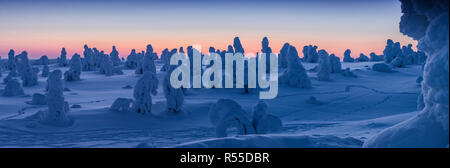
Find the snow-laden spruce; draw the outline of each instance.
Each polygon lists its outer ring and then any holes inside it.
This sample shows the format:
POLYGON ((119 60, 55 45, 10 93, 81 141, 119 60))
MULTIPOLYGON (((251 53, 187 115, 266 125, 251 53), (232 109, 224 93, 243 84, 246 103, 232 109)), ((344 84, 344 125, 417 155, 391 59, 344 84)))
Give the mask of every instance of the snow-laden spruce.
POLYGON ((305 69, 301 63, 298 53, 295 47, 290 45, 289 46, 286 52, 287 52, 287 57, 288 67, 286 71, 280 76, 279 81, 280 83, 285 84, 286 84, 292 87, 303 88, 310 88, 312 87, 311 82, 307 74, 305 69))
POLYGON ((49 69, 48 65, 45 65, 43 68, 41 75, 41 77, 48 77, 49 73, 49 69))
POLYGON ((355 61, 354 58, 351 57, 351 51, 352 50, 348 49, 344 52, 344 55, 343 62, 354 62, 355 61))
POLYGON ((137 56, 136 51, 135 49, 132 49, 130 53, 127 57, 125 64, 125 66, 129 69, 136 69, 138 64, 137 56))
POLYGON ((302 51, 304 56, 303 59, 304 62, 308 62, 315 63, 319 62, 319 56, 317 50, 318 47, 317 46, 309 45, 308 46, 304 46, 302 51))
POLYGON ((329 59, 331 68, 330 66, 330 70, 331 69, 330 73, 340 73, 342 70, 342 66, 340 60, 340 58, 336 56, 334 55, 336 54, 330 54, 329 59))
POLYGON ((184 101, 184 94, 182 88, 174 88, 170 83, 170 78, 171 74, 176 67, 177 66, 171 65, 165 75, 162 87, 166 100, 167 110, 168 112, 173 114, 177 114, 182 112, 182 108, 184 101))
POLYGON ((257 134, 261 134, 277 132, 281 130, 282 124, 281 120, 277 117, 271 114, 267 104, 263 101, 259 101, 254 107, 253 111, 253 115, 252 124, 257 134))
POLYGON ((394 42, 394 47, 392 49, 391 54, 393 54, 394 58, 395 59, 391 61, 391 65, 394 67, 405 67, 406 65, 406 60, 403 54, 401 49, 400 48, 400 44, 401 43, 397 42, 395 44, 394 42))
POLYGON ((282 48, 281 48, 279 53, 278 55, 278 59, 279 67, 282 68, 286 68, 288 67, 287 56, 287 52, 289 48, 289 43, 285 43, 282 48))
POLYGON ((80 78, 82 68, 82 64, 79 53, 78 55, 76 52, 72 57, 70 61, 70 69, 64 73, 64 80, 69 81, 78 81, 82 78, 80 78))
POLYGON ((67 53, 65 48, 62 48, 60 56, 58 59, 58 64, 60 67, 64 67, 68 65, 67 60, 67 56, 66 58, 67 53))
POLYGON ((49 61, 48 56, 44 55, 42 56, 32 64, 36 65, 48 65, 49 61))
POLYGON ((153 73, 156 73, 156 66, 154 62, 156 55, 153 51, 152 45, 148 44, 150 45, 147 45, 146 51, 142 59, 143 59, 141 64, 138 64, 138 68, 135 71, 136 74, 144 74, 145 71, 149 71, 153 73))
POLYGON ((269 73, 270 71, 270 59, 268 59, 271 53, 272 53, 272 49, 269 46, 269 42, 267 37, 264 37, 262 41, 262 47, 261 52, 265 54, 266 54, 266 72, 269 73))
POLYGON ((17 79, 9 79, 7 82, 5 89, 2 91, 2 95, 8 97, 24 95, 24 91, 20 83, 17 79))
POLYGON ((8 70, 13 70, 16 68, 15 55, 15 51, 13 49, 9 49, 11 50, 8 53, 8 59, 7 64, 6 66, 8 70))
POLYGON ((152 95, 156 95, 157 93, 158 83, 159 83, 155 73, 153 73, 150 71, 145 71, 144 74, 138 81, 134 88, 134 92, 133 94, 134 100, 132 108, 132 111, 143 114, 151 113, 152 99, 152 95))
POLYGON ((219 99, 216 103, 212 104, 209 110, 209 121, 215 126, 216 132, 217 137, 227 137, 227 129, 233 127, 237 130, 240 135, 254 134, 256 133, 252 124, 248 118, 248 115, 238 103, 233 100, 229 99, 219 99))
POLYGON ((446 0, 437 0, 433 1, 425 0, 401 0, 403 15, 400 24, 400 31, 405 34, 419 41, 418 47, 420 51, 424 51, 428 57, 426 61, 423 75, 422 88, 423 99, 425 103, 425 107, 415 116, 405 121, 384 130, 364 142, 364 147, 378 147, 383 148, 390 147, 394 148, 405 147, 414 147, 449 148, 449 48, 449 2, 446 0))
POLYGON ((85 71, 91 71, 95 69, 94 57, 94 53, 93 50, 86 45, 84 45, 84 49, 83 54, 84 57, 82 61, 82 70, 85 71))
POLYGON ((105 74, 105 76, 112 76, 113 74, 114 65, 112 61, 108 55, 102 56, 103 58, 101 64, 100 62, 100 66, 99 73, 101 74, 105 74))
POLYGON ((163 52, 161 56, 161 59, 163 63, 163 65, 160 70, 161 71, 167 71, 169 69, 170 65, 170 60, 173 54, 177 53, 177 49, 175 48, 170 51, 169 52, 167 48, 163 51, 163 52))
POLYGON ((112 46, 112 51, 110 53, 111 60, 114 66, 118 66, 119 65, 122 63, 120 58, 119 57, 119 53, 116 48, 116 46, 112 46))
POLYGON ((384 59, 385 63, 391 63, 394 58, 395 57, 392 51, 393 50, 394 42, 390 39, 388 39, 386 43, 387 43, 384 50, 383 49, 384 59))
POLYGON ((41 123, 57 126, 67 126, 72 124, 73 120, 69 118, 67 114, 69 110, 68 104, 65 100, 63 95, 64 87, 62 77, 62 72, 59 70, 53 70, 50 74, 47 80, 48 92, 47 97, 46 95, 47 100, 48 110, 44 111, 41 111, 41 123))
POLYGON ((17 56, 19 64, 19 72, 21 76, 22 81, 22 85, 26 87, 27 86, 33 86, 38 85, 38 71, 37 71, 34 69, 33 68, 29 62, 28 55, 26 51, 23 51, 22 53, 17 56))
POLYGON ((373 52, 372 52, 369 54, 370 58, 371 63, 372 62, 383 61, 384 60, 384 56, 382 55, 378 55, 373 52))
POLYGON ((370 60, 369 57, 368 57, 362 53, 361 52, 359 57, 355 59, 355 62, 368 62, 370 60))
POLYGON ((319 81, 329 81, 330 79, 330 70, 331 72, 330 66, 331 68, 330 64, 329 57, 328 53, 324 50, 320 50, 318 51, 319 59, 319 63, 317 77, 319 81))

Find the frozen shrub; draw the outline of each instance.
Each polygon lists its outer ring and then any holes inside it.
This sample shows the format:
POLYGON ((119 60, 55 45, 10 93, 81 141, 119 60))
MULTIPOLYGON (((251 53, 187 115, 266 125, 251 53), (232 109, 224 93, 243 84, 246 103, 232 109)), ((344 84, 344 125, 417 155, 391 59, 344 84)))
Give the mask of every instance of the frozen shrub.
POLYGON ((368 57, 362 53, 361 52, 359 57, 354 60, 357 62, 368 62, 369 61, 369 57, 368 57))
POLYGON ((388 65, 384 63, 377 63, 373 65, 372 68, 373 71, 382 72, 391 72, 392 70, 392 68, 388 65))
POLYGON ((330 73, 340 73, 342 69, 341 62, 340 63, 340 58, 336 56, 334 55, 336 54, 332 54, 329 56, 330 66, 331 66, 330 69, 331 69, 330 73))
POLYGON ((351 57, 351 51, 352 50, 348 49, 344 52, 344 55, 343 62, 354 62, 355 61, 354 58, 351 57))
POLYGON ((117 98, 113 103, 109 109, 110 111, 119 112, 129 112, 130 110, 130 106, 133 101, 132 99, 122 98, 117 98))
POLYGON ((46 111, 42 111, 41 116, 41 122, 45 124, 60 126, 66 126, 72 124, 72 120, 67 115, 69 107, 68 103, 64 101, 63 91, 64 85, 63 87, 62 72, 59 70, 53 70, 50 74, 47 80, 48 90, 47 100, 48 110, 46 111))
POLYGON ((18 81, 17 79, 12 79, 8 80, 7 84, 4 90, 3 91, 2 95, 5 96, 9 97, 14 96, 24 95, 24 91, 22 87, 18 81))
POLYGON ((330 76, 329 76, 331 69, 330 70, 330 65, 328 53, 324 50, 319 50, 318 54, 320 59, 319 60, 319 64, 317 76, 318 80, 323 81, 328 81, 330 80, 330 76))
POLYGON ((253 110, 253 115, 252 124, 257 134, 262 134, 274 132, 281 130, 282 124, 281 120, 277 117, 269 113, 268 107, 266 103, 262 101, 259 101, 255 106, 253 110))
POLYGON ((181 113, 184 100, 184 94, 182 88, 174 88, 170 83, 170 77, 172 72, 176 66, 173 66, 173 65, 169 67, 169 71, 167 71, 163 82, 163 91, 166 99, 167 109, 169 113, 176 113, 174 114, 181 113))
POLYGON ((133 111, 139 113, 144 114, 151 113, 152 99, 152 95, 156 95, 157 93, 158 84, 158 80, 155 74, 149 71, 146 71, 142 77, 141 77, 137 83, 134 88, 134 93, 133 95, 135 100, 134 100, 132 108, 133 111))
POLYGON ((76 81, 80 80, 80 77, 82 68, 82 64, 80 59, 80 55, 79 55, 75 53, 72 57, 70 61, 70 69, 64 73, 64 80, 69 81, 76 81))
POLYGON ((281 75, 279 79, 280 83, 286 84, 292 87, 305 88, 311 88, 311 82, 307 74, 305 69, 301 63, 296 48, 293 46, 289 46, 286 52, 287 54, 288 69, 281 75))
POLYGON ((215 126, 216 132, 217 137, 227 137, 227 129, 231 127, 235 127, 240 135, 254 134, 255 131, 252 125, 247 116, 247 113, 243 110, 241 106, 233 100, 229 99, 219 99, 216 103, 212 104, 209 110, 209 118, 211 123, 215 126))

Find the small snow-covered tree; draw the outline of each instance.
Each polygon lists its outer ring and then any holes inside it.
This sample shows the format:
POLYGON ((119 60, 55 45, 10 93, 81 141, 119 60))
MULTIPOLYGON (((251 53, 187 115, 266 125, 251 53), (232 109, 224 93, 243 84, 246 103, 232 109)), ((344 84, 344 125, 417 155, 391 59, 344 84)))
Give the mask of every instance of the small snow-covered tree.
POLYGON ((319 60, 319 64, 317 76, 318 80, 323 81, 329 81, 330 79, 330 75, 329 75, 331 70, 330 67, 330 63, 328 53, 324 50, 319 50, 318 53, 320 59, 319 60))
POLYGON ((67 53, 65 48, 62 48, 60 56, 58 60, 58 64, 60 67, 64 67, 68 65, 67 62, 67 56, 66 58, 67 53))
POLYGON ((334 55, 336 54, 330 54, 329 59, 331 68, 329 69, 331 69, 330 73, 340 73, 342 69, 342 64, 341 66, 340 58, 336 56, 334 55))
POLYGON ((8 59, 7 64, 6 66, 8 70, 14 70, 16 68, 15 55, 15 51, 12 49, 11 49, 8 54, 8 59))
POLYGON ((152 95, 156 95, 157 93, 158 84, 158 80, 155 74, 149 71, 145 71, 143 76, 141 77, 137 83, 134 88, 134 93, 133 95, 135 100, 134 100, 132 108, 133 111, 139 113, 144 114, 151 113, 152 99, 152 95))
POLYGON ((82 70, 85 71, 91 71, 95 69, 94 54, 93 50, 86 45, 84 47, 84 53, 83 51, 84 58, 82 64, 82 68, 83 66, 82 70))
POLYGON ((132 99, 122 98, 117 98, 113 103, 109 109, 110 111, 119 112, 129 112, 130 110, 130 106, 133 101, 132 99))
POLYGON ((354 62, 354 58, 351 57, 351 51, 352 50, 348 49, 344 52, 344 55, 343 62, 354 62))
POLYGON ((153 49, 151 45, 149 44, 147 47, 146 51, 143 57, 143 62, 140 64, 139 65, 135 72, 137 74, 142 74, 146 71, 151 71, 152 73, 156 73, 156 66, 154 62, 154 57, 156 57, 156 53, 153 52, 153 49))
POLYGON ((9 79, 5 88, 3 91, 2 95, 5 96, 9 97, 13 96, 24 95, 24 91, 21 85, 17 79, 9 79))
POLYGON ((259 101, 255 106, 253 110, 253 115, 252 124, 257 134, 263 134, 272 132, 276 132, 280 130, 281 130, 282 124, 281 120, 277 117, 271 114, 268 108, 268 105, 263 101, 259 101))
POLYGON ((129 54, 125 63, 126 67, 129 69, 136 69, 138 64, 138 58, 136 52, 135 48, 134 50, 133 48, 130 54, 129 54))
POLYGON ((47 100, 48 110, 41 113, 41 122, 47 124, 61 126, 71 125, 72 121, 67 115, 68 111, 68 104, 69 103, 65 102, 63 94, 64 88, 62 77, 62 72, 59 70, 53 70, 50 74, 47 80, 48 92, 47 97, 46 95, 47 100))
POLYGON ((299 58, 298 53, 295 47, 290 45, 287 50, 287 57, 288 67, 287 69, 279 79, 280 83, 283 83, 288 85, 292 87, 305 88, 311 88, 311 82, 307 74, 305 69, 301 63, 299 58))
POLYGON ((370 55, 370 61, 374 62, 379 61, 383 61, 384 59, 383 55, 377 55, 373 52, 371 52, 370 55))
POLYGON ((70 69, 64 73, 64 80, 69 81, 79 81, 80 79, 81 72, 82 68, 82 64, 81 62, 80 55, 76 53, 72 56, 72 57, 70 61, 70 69))
POLYGON ((34 69, 33 68, 29 62, 27 52, 23 51, 18 57, 19 58, 20 76, 21 74, 22 84, 24 86, 34 86, 38 84, 38 80, 37 73, 39 72, 34 69))
POLYGON ((368 57, 362 53, 361 52, 359 57, 355 59, 355 62, 368 62, 369 61, 369 57, 368 57))
POLYGON ((169 113, 174 113, 176 114, 181 112, 184 101, 184 94, 182 88, 174 88, 170 83, 170 78, 172 71, 177 67, 173 65, 171 65, 165 75, 163 83, 163 91, 166 99, 167 109, 169 113))
POLYGON ((384 50, 383 49, 384 59, 385 63, 390 63, 394 58, 393 51, 394 43, 390 38, 389 40, 388 38, 387 43, 384 50))
POLYGON ((43 68, 41 75, 43 77, 48 77, 49 73, 49 69, 48 65, 45 65, 43 68))
POLYGON ((107 76, 111 76, 113 75, 113 71, 114 67, 113 63, 109 56, 107 56, 107 55, 103 57, 103 60, 101 64, 100 63, 100 68, 99 70, 100 74, 105 74, 107 76))
POLYGON ((210 106, 209 113, 209 119, 211 123, 215 126, 216 132, 217 137, 227 137, 227 129, 231 127, 235 127, 240 135, 254 134, 255 132, 251 122, 247 117, 247 114, 238 103, 231 99, 219 99, 218 101, 210 106))
POLYGON ((391 65, 394 67, 405 67, 406 65, 406 60, 400 48, 400 44, 401 43, 397 42, 393 44, 395 45, 394 46, 391 51, 391 55, 392 53, 394 57, 394 60, 392 60, 391 65))
POLYGON ((281 49, 278 55, 278 59, 279 67, 282 68, 286 68, 288 67, 287 56, 288 53, 287 52, 289 48, 290 44, 289 43, 285 43, 281 49))
POLYGON ((121 64, 122 63, 120 58, 119 57, 119 53, 116 48, 116 46, 114 46, 113 45, 112 50, 110 54, 111 60, 112 61, 114 66, 117 66, 121 64))

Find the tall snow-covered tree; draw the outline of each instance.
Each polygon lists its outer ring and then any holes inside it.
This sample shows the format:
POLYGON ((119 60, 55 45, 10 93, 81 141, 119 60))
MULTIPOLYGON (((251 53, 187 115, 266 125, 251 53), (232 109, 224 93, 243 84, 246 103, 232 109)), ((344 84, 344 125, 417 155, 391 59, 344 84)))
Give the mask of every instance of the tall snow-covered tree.
POLYGON ((158 83, 159 83, 155 73, 153 73, 150 71, 145 71, 144 74, 138 81, 134 88, 134 95, 133 93, 134 101, 132 106, 132 110, 135 112, 143 114, 151 113, 152 99, 152 95, 156 95, 157 93, 158 83))
POLYGON ((324 50, 320 50, 318 51, 319 59, 319 64, 317 76, 318 80, 323 81, 329 81, 330 79, 330 73, 331 69, 329 68, 331 67, 330 64, 329 57, 328 53, 324 50))
POLYGON ((62 72, 59 70, 53 70, 50 74, 47 80, 48 91, 47 98, 48 111, 44 111, 41 115, 41 122, 46 124, 62 126, 68 125, 72 123, 71 119, 67 116, 68 110, 68 104, 65 100, 63 95, 64 87, 62 77, 62 72))
POLYGON ((181 112, 184 101, 184 94, 182 88, 174 88, 170 83, 170 78, 172 71, 177 67, 173 65, 171 65, 165 75, 163 83, 163 91, 166 99, 167 109, 169 113, 174 113, 176 114, 181 112))
POLYGON ((283 83, 288 85, 292 87, 305 88, 311 88, 311 82, 307 74, 305 69, 301 63, 298 53, 295 47, 290 45, 289 46, 286 51, 287 53, 287 57, 288 67, 286 71, 281 75, 279 79, 280 83, 283 83))
POLYGON ((122 63, 120 58, 119 57, 119 53, 116 48, 116 46, 112 46, 112 50, 110 54, 111 60, 112 61, 114 66, 117 66, 121 64, 122 63))
POLYGON ((67 53, 65 48, 62 48, 60 56, 58 60, 58 64, 60 67, 64 67, 68 65, 67 62, 67 56, 66 58, 67 53))

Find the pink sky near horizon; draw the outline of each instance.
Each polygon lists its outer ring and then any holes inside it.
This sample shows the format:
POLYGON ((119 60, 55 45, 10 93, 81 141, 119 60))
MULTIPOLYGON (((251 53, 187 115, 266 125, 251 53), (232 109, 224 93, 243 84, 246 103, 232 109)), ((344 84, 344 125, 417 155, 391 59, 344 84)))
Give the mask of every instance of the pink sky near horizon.
POLYGON ((261 48, 261 41, 264 36, 268 37, 273 52, 278 53, 284 43, 288 42, 296 47, 301 58, 303 46, 312 44, 342 58, 345 49, 350 49, 353 57, 358 57, 361 52, 368 56, 371 51, 381 55, 388 38, 405 45, 412 43, 414 47, 418 43, 410 38, 401 34, 398 27, 401 15, 400 3, 395 0, 386 0, 382 1, 357 1, 330 5, 300 2, 293 4, 279 4, 275 7, 271 4, 244 4, 231 8, 224 8, 228 5, 204 7, 200 5, 186 6, 174 6, 170 4, 145 4, 121 3, 91 4, 87 1, 80 4, 71 4, 70 8, 61 8, 58 3, 26 5, 10 3, 0 5, 0 56, 5 59, 10 49, 14 49, 17 54, 26 49, 31 59, 46 55, 51 58, 59 57, 62 46, 66 48, 69 58, 75 53, 82 55, 84 44, 109 53, 113 44, 117 47, 120 57, 127 57, 132 48, 138 51, 145 50, 146 44, 151 44, 158 54, 165 48, 178 48, 182 46, 185 50, 188 45, 201 45, 203 54, 207 52, 210 46, 223 50, 232 44, 234 36, 238 36, 247 54, 259 52, 261 48))

